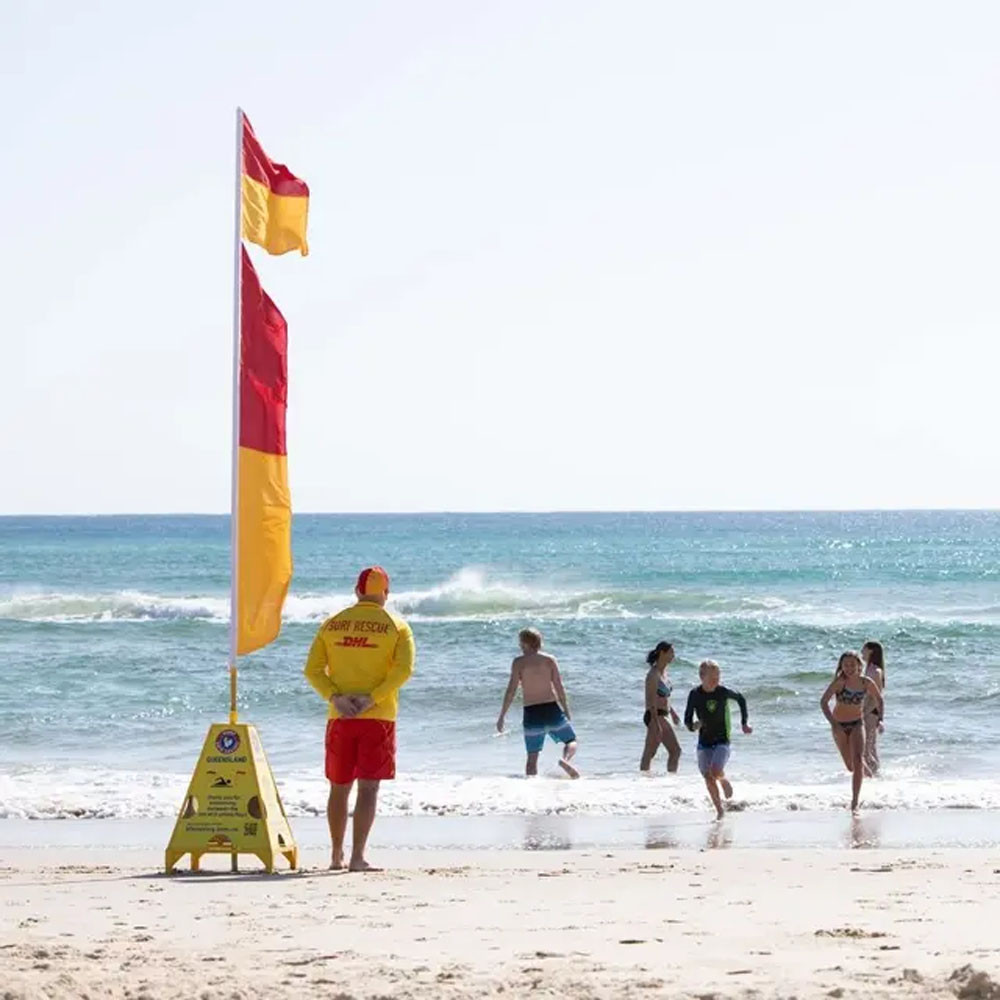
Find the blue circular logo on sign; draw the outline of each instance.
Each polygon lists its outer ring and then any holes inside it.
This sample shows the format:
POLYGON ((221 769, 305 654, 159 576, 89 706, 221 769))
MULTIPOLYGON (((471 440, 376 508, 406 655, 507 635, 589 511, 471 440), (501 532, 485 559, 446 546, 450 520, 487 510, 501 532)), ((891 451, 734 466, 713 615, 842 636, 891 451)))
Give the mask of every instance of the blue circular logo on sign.
POLYGON ((215 743, 216 748, 220 754, 230 755, 236 752, 240 745, 240 736, 235 730, 227 729, 220 732, 217 737, 215 743))

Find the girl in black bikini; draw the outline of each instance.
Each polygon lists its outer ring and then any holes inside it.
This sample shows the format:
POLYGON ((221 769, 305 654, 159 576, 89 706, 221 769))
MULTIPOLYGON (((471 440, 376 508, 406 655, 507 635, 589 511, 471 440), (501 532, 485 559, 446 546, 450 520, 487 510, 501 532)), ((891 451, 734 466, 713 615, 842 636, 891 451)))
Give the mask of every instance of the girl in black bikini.
POLYGON ((851 650, 841 654, 834 679, 825 691, 821 699, 821 709, 831 725, 834 741, 844 761, 847 770, 852 773, 852 811, 857 811, 864 769, 863 758, 865 741, 863 725, 865 696, 871 698, 881 719, 884 706, 880 690, 874 682, 862 674, 862 662, 859 654, 851 650), (834 695, 836 699, 832 712, 829 703, 834 695))
POLYGON ((645 683, 645 700, 646 708, 643 718, 646 729, 646 736, 640 764, 640 771, 648 773, 652 762, 661 744, 668 750, 667 772, 676 772, 681 754, 681 747, 672 726, 667 720, 669 715, 675 725, 680 723, 680 718, 670 705, 672 687, 666 672, 675 655, 672 645, 662 640, 646 657, 649 668, 645 683))

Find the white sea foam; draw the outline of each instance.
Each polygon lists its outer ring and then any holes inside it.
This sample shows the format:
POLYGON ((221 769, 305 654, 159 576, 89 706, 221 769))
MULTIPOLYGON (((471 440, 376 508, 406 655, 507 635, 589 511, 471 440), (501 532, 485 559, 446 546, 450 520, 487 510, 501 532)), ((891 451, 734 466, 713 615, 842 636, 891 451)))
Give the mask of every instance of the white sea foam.
MULTIPOLYGON (((775 595, 696 592, 675 588, 648 591, 611 589, 562 584, 538 585, 490 576, 485 570, 470 567, 431 587, 394 592, 390 606, 413 621, 477 621, 533 618, 540 620, 603 619, 643 617, 661 621, 718 620, 772 621, 786 624, 819 627, 842 627, 877 621, 906 624, 1000 625, 1000 606, 992 605, 941 608, 843 607, 827 603, 816 605, 775 595)), ((0 620, 45 623, 104 623, 185 620, 223 624, 228 622, 229 598, 223 595, 158 595, 132 589, 105 593, 47 592, 22 591, 0 596, 0 620)), ((287 624, 313 624, 352 602, 352 594, 345 592, 289 594, 282 615, 287 624)))
POLYGON ((154 595, 132 590, 124 590, 105 594, 91 594, 68 592, 17 593, 0 601, 0 619, 34 622, 88 622, 147 621, 184 619, 214 621, 228 621, 228 598, 211 596, 168 596, 154 595))
MULTIPOLYGON (((467 776, 440 774, 401 774, 397 781, 385 785, 380 796, 380 810, 387 816, 501 816, 505 815, 644 816, 706 809, 704 786, 696 775, 645 778, 635 774, 587 777, 577 782, 551 775, 530 781, 518 776, 467 776)), ((168 818, 174 816, 185 793, 187 774, 151 773, 82 767, 62 769, 33 768, 0 775, 0 819, 107 818, 168 818)), ((864 790, 865 809, 1000 809, 1000 781, 964 779, 933 780, 902 777, 867 783, 864 790)), ((738 781, 734 803, 739 810, 843 810, 849 789, 845 779, 834 782, 791 784, 738 781)), ((278 777, 286 811, 293 816, 324 814, 328 786, 314 772, 295 771, 278 777)))

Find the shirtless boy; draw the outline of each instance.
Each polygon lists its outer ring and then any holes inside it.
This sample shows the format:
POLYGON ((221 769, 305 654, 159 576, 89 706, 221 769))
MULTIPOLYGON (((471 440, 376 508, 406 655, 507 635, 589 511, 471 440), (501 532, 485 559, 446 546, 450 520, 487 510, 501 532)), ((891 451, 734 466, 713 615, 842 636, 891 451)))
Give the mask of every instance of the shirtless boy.
POLYGON ((576 735, 570 723, 570 714, 556 659, 541 650, 542 636, 536 629, 524 629, 519 634, 519 643, 523 654, 512 661, 510 678, 497 724, 498 733, 504 731, 505 718, 520 685, 523 692, 524 712, 523 716, 524 736, 527 755, 526 776, 537 775, 538 758, 547 734, 555 741, 565 744, 559 765, 571 778, 579 778, 579 772, 571 763, 577 749, 576 735))

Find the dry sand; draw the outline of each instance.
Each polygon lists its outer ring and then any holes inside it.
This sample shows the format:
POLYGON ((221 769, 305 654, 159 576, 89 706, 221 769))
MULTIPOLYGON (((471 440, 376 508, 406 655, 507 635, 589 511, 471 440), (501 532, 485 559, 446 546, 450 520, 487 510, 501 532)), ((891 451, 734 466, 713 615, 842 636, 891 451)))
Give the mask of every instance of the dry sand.
POLYGON ((990 976, 1000 980, 1000 851, 974 849, 896 851, 800 850, 485 852, 402 851, 377 855, 391 870, 366 876, 324 872, 322 853, 306 852, 302 874, 161 876, 156 852, 18 849, 6 852, 0 870, 0 998, 145 998, 428 997, 503 996, 560 997, 1000 997, 990 976))

